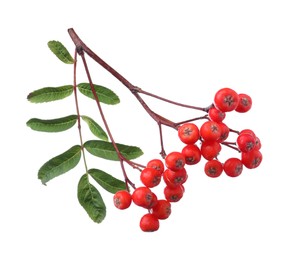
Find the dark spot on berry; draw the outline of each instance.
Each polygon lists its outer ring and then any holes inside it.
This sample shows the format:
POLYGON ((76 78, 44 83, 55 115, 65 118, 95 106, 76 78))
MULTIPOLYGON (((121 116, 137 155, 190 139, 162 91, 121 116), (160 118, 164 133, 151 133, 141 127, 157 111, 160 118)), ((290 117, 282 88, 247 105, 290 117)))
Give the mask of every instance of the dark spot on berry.
POLYGON ((225 95, 224 102, 225 103, 229 106, 227 107, 231 107, 234 102, 234 100, 232 96, 230 95, 226 96, 225 95))
POLYGON ((184 129, 184 136, 190 136, 193 131, 193 130, 189 128, 185 128, 187 129, 184 129))
POLYGON ((184 161, 180 159, 178 159, 175 163, 176 168, 179 169, 183 167, 184 165, 184 161))

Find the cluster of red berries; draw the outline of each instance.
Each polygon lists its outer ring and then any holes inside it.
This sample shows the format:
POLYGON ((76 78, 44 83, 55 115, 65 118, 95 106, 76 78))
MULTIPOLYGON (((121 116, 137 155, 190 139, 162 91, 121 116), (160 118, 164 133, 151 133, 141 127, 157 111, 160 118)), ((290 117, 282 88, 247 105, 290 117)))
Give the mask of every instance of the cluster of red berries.
POLYGON ((258 167, 262 160, 262 155, 260 151, 261 145, 260 140, 251 129, 245 129, 241 131, 233 131, 223 122, 227 112, 234 111, 241 113, 245 113, 251 109, 252 103, 251 97, 246 94, 238 94, 233 90, 229 88, 222 88, 215 94, 214 105, 208 111, 209 120, 205 122, 199 127, 193 123, 187 123, 180 126, 178 133, 180 139, 186 146, 182 149, 182 153, 185 157, 186 164, 195 164, 199 162, 203 156, 206 161, 204 171, 208 177, 219 177, 223 171, 230 177, 237 177, 242 173, 243 167, 251 169, 258 167), (239 158, 233 157, 229 158, 223 163, 219 161, 217 157, 221 150, 223 144, 237 150, 240 154, 239 158), (229 135, 230 131, 238 133, 238 136, 234 142, 226 142, 229 135), (200 140, 201 142, 200 147, 195 143, 200 140))
POLYGON ((261 145, 260 140, 251 129, 245 129, 239 132, 233 131, 239 134, 234 142, 225 142, 231 130, 223 121, 227 112, 234 111, 242 113, 249 111, 252 105, 252 99, 247 94, 238 94, 233 90, 229 88, 224 88, 215 93, 214 104, 208 111, 208 119, 199 127, 195 124, 190 122, 181 125, 178 130, 178 137, 184 143, 184 147, 180 152, 176 151, 169 153, 165 158, 165 163, 159 159, 154 159, 148 162, 145 168, 141 171, 140 178, 143 186, 137 188, 131 193, 126 190, 118 191, 114 196, 114 205, 120 209, 126 209, 133 203, 148 210, 148 211, 140 220, 140 228, 144 231, 155 231, 159 229, 159 221, 168 218, 171 213, 171 203, 177 202, 183 197, 184 191, 184 184, 188 177, 185 166, 188 165, 194 165, 200 162, 203 157, 206 161, 204 171, 207 176, 214 178, 220 176, 222 172, 231 177, 237 177, 242 173, 243 167, 251 169, 258 167, 262 160, 262 155, 260 151, 261 145), (221 150, 222 145, 228 146, 240 152, 240 158, 233 157, 229 158, 223 163, 219 161, 217 157, 221 150), (163 181, 165 185, 164 190, 164 198, 158 199, 152 188, 157 186, 163 181))
POLYGON ((181 152, 172 152, 167 155, 165 159, 165 166, 162 160, 158 159, 154 159, 148 162, 145 168, 141 171, 140 178, 143 185, 137 188, 131 193, 125 190, 118 191, 113 197, 115 206, 120 209, 125 209, 129 207, 132 202, 136 205, 144 208, 148 210, 148 213, 144 214, 140 220, 140 227, 142 231, 149 232, 155 231, 159 229, 159 221, 166 219, 171 215, 171 202, 178 202, 183 197, 184 189, 183 184, 187 179, 187 173, 185 167, 185 159, 181 152), (156 195, 151 189, 159 185, 163 181, 166 185, 164 188, 164 198, 158 199, 156 195))

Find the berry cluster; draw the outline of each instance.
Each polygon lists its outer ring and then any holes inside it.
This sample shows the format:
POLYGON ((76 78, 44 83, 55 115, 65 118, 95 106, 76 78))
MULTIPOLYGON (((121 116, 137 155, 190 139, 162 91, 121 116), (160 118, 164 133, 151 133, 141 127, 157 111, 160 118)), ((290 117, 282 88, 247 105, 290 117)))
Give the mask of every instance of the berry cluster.
POLYGON ((159 229, 159 220, 167 219, 171 213, 171 202, 178 202, 183 197, 184 189, 183 184, 187 179, 187 173, 185 167, 185 160, 183 155, 178 152, 172 152, 167 155, 165 159, 166 167, 161 159, 154 159, 148 162, 145 168, 140 172, 140 179, 143 185, 144 186, 137 187, 131 194, 126 190, 117 191, 114 196, 114 205, 120 209, 125 209, 129 207, 132 202, 136 205, 148 210, 148 213, 143 215, 140 221, 140 227, 143 232, 155 231, 159 229), (156 195, 151 189, 161 184, 162 179, 166 185, 164 188, 164 198, 158 199, 156 195))
POLYGON ((142 216, 140 223, 141 230, 146 231, 155 231, 159 229, 159 220, 167 219, 171 213, 171 203, 177 202, 183 197, 184 191, 184 184, 188 177, 185 166, 188 165, 194 165, 200 162, 203 157, 206 161, 204 167, 204 171, 207 176, 214 178, 218 177, 224 171, 227 176, 236 177, 240 175, 244 167, 251 169, 258 167, 262 160, 262 155, 260 151, 261 143, 259 139, 252 130, 246 129, 239 131, 232 130, 223 122, 227 112, 234 111, 241 113, 249 111, 252 105, 252 101, 251 97, 245 94, 239 94, 229 88, 224 88, 215 93, 214 102, 208 112, 207 120, 199 127, 195 124, 191 122, 185 123, 179 126, 178 131, 178 136, 184 145, 180 152, 176 151, 170 153, 164 158, 164 162, 159 159, 154 159, 148 162, 146 166, 141 172, 140 177, 143 186, 136 188, 131 192, 124 190, 118 191, 114 196, 114 205, 120 209, 126 209, 133 203, 148 210, 148 213, 142 216), (233 156, 222 162, 217 158, 223 145, 232 148, 240 154, 239 158, 233 156), (162 180, 165 185, 162 199, 158 199, 152 189, 161 183, 162 180), (238 134, 235 142, 226 142, 230 132, 238 134))
POLYGON ((242 173, 243 167, 251 169, 258 167, 262 160, 262 155, 260 151, 261 145, 260 140, 251 129, 245 129, 241 131, 235 131, 229 128, 224 122, 227 112, 234 111, 241 113, 245 113, 251 109, 252 103, 251 97, 246 94, 238 94, 233 90, 229 88, 222 88, 215 94, 214 105, 209 109, 208 114, 209 120, 205 122, 199 127, 193 123, 187 123, 180 126, 178 133, 180 139, 186 146, 182 149, 182 153, 185 157, 186 164, 197 164, 202 158, 206 159, 204 170, 207 176, 215 178, 220 176, 222 172, 231 177, 237 177, 242 173), (232 157, 227 159, 224 163, 220 162, 217 157, 224 145, 230 147, 241 153, 239 158, 232 157), (226 142, 230 132, 239 134, 234 142, 226 142), (199 147, 195 144, 199 139, 201 142, 199 147))

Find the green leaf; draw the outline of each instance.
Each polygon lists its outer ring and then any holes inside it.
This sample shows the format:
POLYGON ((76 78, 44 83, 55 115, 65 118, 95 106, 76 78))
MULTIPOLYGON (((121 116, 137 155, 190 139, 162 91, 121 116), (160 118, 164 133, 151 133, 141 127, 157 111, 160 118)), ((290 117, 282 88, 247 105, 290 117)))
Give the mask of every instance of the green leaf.
POLYGON ((67 172, 72 169, 79 163, 81 156, 81 146, 79 145, 75 145, 68 150, 46 162, 39 170, 38 174, 38 178, 42 181, 43 184, 45 184, 52 179, 58 176, 67 172))
MULTIPOLYGON (((95 156, 110 160, 118 161, 119 159, 115 149, 112 143, 99 140, 90 140, 84 143, 84 145, 85 149, 90 153, 95 156)), ((122 155, 127 159, 129 160, 134 159, 139 157, 144 154, 143 153, 141 149, 135 146, 130 146, 116 143, 117 147, 122 155)))
MULTIPOLYGON (((105 87, 99 85, 95 85, 94 83, 94 88, 96 91, 99 101, 106 104, 113 105, 118 104, 120 101, 119 97, 111 90, 105 87)), ((90 98, 95 99, 93 94, 89 83, 81 83, 77 85, 78 88, 81 93, 90 98)))
POLYGON ((57 57, 59 59, 63 62, 67 64, 73 64, 74 62, 74 60, 66 48, 61 42, 57 41, 49 41, 48 44, 48 46, 50 49, 57 57))
POLYGON ((88 124, 89 128, 94 135, 99 138, 105 141, 108 141, 108 137, 106 133, 99 124, 95 122, 92 118, 83 115, 83 116, 80 117, 88 124))
POLYGON ((32 102, 33 103, 40 103, 54 101, 58 100, 63 99, 69 96, 73 93, 73 86, 71 85, 64 85, 66 86, 54 87, 47 87, 36 90, 30 93, 27 97, 28 101, 32 102))
POLYGON ((97 169, 92 169, 88 170, 88 172, 97 183, 106 190, 111 193, 116 193, 117 191, 126 189, 126 187, 125 182, 122 181, 101 170, 97 169))
POLYGON ((32 130, 46 132, 59 132, 67 130, 74 126, 77 120, 77 115, 70 115, 65 117, 54 119, 44 120, 36 118, 31 119, 26 123, 32 130))
POLYGON ((91 219, 95 222, 97 223, 101 223, 105 217, 106 215, 106 207, 99 191, 91 184, 90 183, 88 178, 88 174, 84 174, 80 179, 79 183, 78 184, 78 189, 77 194, 79 202, 88 214, 91 219))

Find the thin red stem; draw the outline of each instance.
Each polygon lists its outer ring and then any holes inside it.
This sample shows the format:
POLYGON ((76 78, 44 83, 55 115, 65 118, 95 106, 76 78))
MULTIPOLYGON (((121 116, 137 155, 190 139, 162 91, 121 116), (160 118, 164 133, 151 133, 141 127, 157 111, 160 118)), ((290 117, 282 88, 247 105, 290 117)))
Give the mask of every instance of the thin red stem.
POLYGON ((227 142, 222 142, 221 144, 226 146, 239 152, 241 151, 236 147, 227 142))
POLYGON ((111 132, 108 124, 106 119, 99 101, 99 99, 93 84, 86 60, 83 52, 79 52, 80 57, 81 56, 84 66, 89 83, 97 105, 99 110, 100 115, 109 137, 111 141, 119 159, 122 170, 126 184, 127 191, 129 189, 128 184, 129 184, 134 188, 135 188, 135 184, 130 181, 125 170, 125 168, 123 162, 126 161, 125 157, 121 154, 115 141, 111 132))
POLYGON ((159 130, 160 139, 161 149, 160 156, 161 154, 162 158, 165 158, 166 157, 166 153, 164 147, 163 141, 162 126, 161 124, 158 124, 159 130))
POLYGON ((231 132, 233 132, 239 135, 240 132, 236 130, 230 129, 228 130, 231 132))
POLYGON ((204 116, 198 117, 190 119, 176 123, 178 126, 185 123, 192 122, 198 120, 205 119, 209 119, 208 115, 206 115, 204 116))
POLYGON ((208 112, 208 111, 211 106, 205 108, 201 107, 193 106, 185 104, 184 104, 167 99, 154 94, 150 93, 139 88, 138 87, 137 92, 138 92, 142 94, 150 96, 157 99, 161 100, 165 102, 171 103, 171 104, 183 107, 192 109, 197 110, 208 112))

